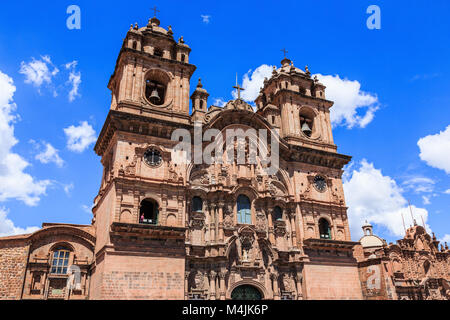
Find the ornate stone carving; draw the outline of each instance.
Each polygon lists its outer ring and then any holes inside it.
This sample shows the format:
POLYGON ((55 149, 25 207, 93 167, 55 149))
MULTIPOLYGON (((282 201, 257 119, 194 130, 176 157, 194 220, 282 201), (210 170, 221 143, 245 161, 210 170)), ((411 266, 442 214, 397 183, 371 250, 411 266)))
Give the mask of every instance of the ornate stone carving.
POLYGON ((257 231, 260 232, 266 232, 267 228, 267 220, 265 214, 261 212, 258 212, 256 216, 256 224, 255 226, 257 231))
POLYGON ((203 228, 205 225, 205 215, 202 213, 193 213, 191 217, 191 224, 190 224, 192 228, 199 230, 203 229, 203 228))
POLYGON ((282 237, 286 235, 287 232, 286 227, 286 222, 284 221, 277 221, 275 222, 274 231, 275 235, 282 237))

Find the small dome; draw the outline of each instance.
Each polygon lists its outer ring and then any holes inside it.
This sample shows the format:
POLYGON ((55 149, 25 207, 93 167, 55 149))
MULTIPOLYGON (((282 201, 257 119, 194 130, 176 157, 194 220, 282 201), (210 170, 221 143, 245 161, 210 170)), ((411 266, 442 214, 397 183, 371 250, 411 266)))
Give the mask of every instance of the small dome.
MULTIPOLYGON (((288 74, 292 72, 297 73, 304 74, 306 73, 302 70, 296 67, 295 68, 293 64, 288 64, 284 63, 284 65, 280 68, 276 70, 277 74, 285 73, 289 73, 288 74)), ((290 60, 286 59, 287 60, 290 62, 290 60)), ((284 59, 283 62, 286 62, 284 59)))
POLYGON ((360 239, 360 242, 363 247, 363 248, 374 247, 382 247, 383 245, 383 240, 380 238, 376 236, 372 235, 367 235, 369 236, 365 236, 360 239))

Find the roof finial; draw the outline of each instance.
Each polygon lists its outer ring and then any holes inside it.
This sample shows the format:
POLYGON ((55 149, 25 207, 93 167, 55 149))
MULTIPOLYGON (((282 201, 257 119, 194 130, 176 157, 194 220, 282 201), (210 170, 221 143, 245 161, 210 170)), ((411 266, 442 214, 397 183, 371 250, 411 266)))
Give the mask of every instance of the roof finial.
POLYGON ((305 72, 309 77, 311 75, 311 71, 310 73, 308 66, 305 66, 305 72))
POLYGON ((154 11, 154 18, 156 18, 157 13, 161 11, 157 10, 157 9, 156 5, 155 7, 150 9, 153 11, 154 11))
POLYGON ((245 91, 246 90, 242 88, 238 83, 238 75, 236 72, 236 86, 234 87, 232 87, 238 91, 238 100, 242 100, 241 97, 241 91, 245 91))

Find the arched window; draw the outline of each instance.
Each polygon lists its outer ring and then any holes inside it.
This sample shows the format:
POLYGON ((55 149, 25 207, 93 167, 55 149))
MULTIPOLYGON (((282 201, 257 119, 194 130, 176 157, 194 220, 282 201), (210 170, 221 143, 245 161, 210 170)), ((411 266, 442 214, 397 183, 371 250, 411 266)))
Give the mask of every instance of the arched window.
POLYGON ((250 200, 247 196, 241 195, 240 195, 237 200, 238 219, 238 223, 241 224, 251 224, 251 204, 250 200))
POLYGON ((329 222, 326 219, 322 218, 319 222, 319 226, 320 238, 323 239, 331 240, 331 230, 329 222))
POLYGON ((203 212, 203 200, 199 197, 194 197, 192 201, 192 206, 193 212, 203 212))
POLYGON ((70 250, 64 247, 58 247, 53 253, 52 264, 51 273, 54 274, 63 275, 67 274, 68 269, 69 265, 70 250))
POLYGON ((155 48, 154 51, 154 55, 158 57, 163 57, 163 50, 159 48, 155 48))
POLYGON ((283 213, 282 209, 278 206, 277 205, 274 209, 273 214, 273 220, 276 221, 281 221, 283 218, 283 213))
POLYGON ((159 213, 158 206, 157 202, 151 199, 146 199, 141 202, 140 213, 140 223, 142 224, 157 225, 158 223, 158 217, 159 213))

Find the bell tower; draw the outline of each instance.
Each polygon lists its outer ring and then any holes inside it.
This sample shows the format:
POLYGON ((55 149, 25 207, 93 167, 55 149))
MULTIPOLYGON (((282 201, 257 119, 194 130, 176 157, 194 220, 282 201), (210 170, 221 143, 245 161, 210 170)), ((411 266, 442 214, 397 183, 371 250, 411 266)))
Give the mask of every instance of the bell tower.
POLYGON ((174 121, 189 123, 189 107, 190 79, 196 68, 188 62, 191 50, 181 36, 178 41, 174 41, 174 34, 171 25, 166 29, 160 26, 160 21, 154 16, 145 27, 139 27, 137 23, 131 26, 124 40, 114 72, 109 82, 108 87, 112 93, 111 109, 130 113, 146 115, 174 121))
POLYGON ((187 168, 173 163, 171 150, 176 143, 171 138, 173 131, 180 128, 192 129, 189 111, 190 79, 196 68, 189 63, 190 48, 184 43, 182 36, 177 43, 173 38, 173 32, 170 26, 166 29, 162 28, 158 19, 153 16, 145 27, 140 28, 136 24, 128 31, 119 54, 114 72, 108 86, 112 93, 111 107, 95 148, 96 153, 100 156, 104 171, 99 193, 94 201, 94 217, 93 224, 96 230, 95 259, 95 268, 92 272, 91 298, 96 299, 180 299, 184 298, 185 252, 184 240, 186 236, 183 173, 187 168))
POLYGON ((333 152, 337 152, 337 148, 334 143, 330 118, 330 109, 333 105, 333 102, 326 100, 325 91, 325 86, 319 82, 317 78, 313 79, 307 66, 304 71, 296 67, 293 62, 289 59, 285 57, 281 62, 281 68, 274 68, 271 78, 264 81, 264 85, 258 97, 255 101, 259 112, 263 115, 269 123, 276 127, 280 127, 280 134, 288 143, 301 146, 333 152))

